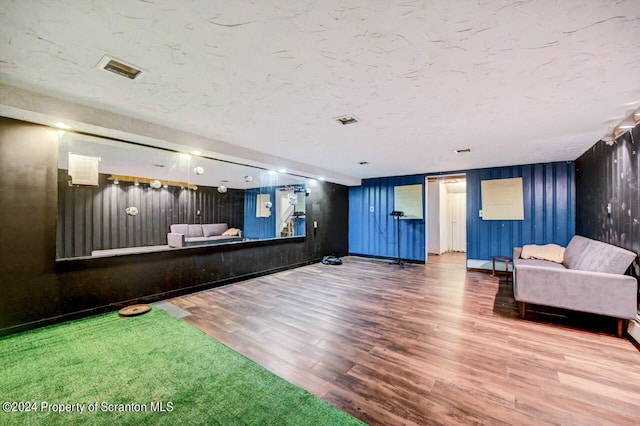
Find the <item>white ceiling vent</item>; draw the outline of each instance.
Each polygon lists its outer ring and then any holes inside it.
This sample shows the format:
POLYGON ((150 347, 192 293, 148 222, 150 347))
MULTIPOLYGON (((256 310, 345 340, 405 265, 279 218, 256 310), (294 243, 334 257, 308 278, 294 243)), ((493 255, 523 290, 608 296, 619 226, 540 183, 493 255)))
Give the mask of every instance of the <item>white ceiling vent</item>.
POLYGON ((343 125, 353 124, 359 122, 359 119, 353 115, 343 115, 345 116, 336 117, 335 120, 339 123, 343 125))
POLYGON ((111 57, 109 55, 105 55, 100 61, 97 65, 97 67, 114 73, 132 80, 140 77, 143 71, 141 68, 134 65, 126 62, 122 60, 111 57))

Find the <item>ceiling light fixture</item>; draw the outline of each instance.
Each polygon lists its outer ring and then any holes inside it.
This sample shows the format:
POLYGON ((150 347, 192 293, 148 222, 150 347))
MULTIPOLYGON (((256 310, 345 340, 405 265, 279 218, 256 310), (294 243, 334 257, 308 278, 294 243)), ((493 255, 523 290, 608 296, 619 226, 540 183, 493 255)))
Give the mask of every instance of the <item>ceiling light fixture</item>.
POLYGON ((59 129, 63 129, 66 130, 71 129, 71 126, 70 126, 63 122, 57 122, 52 124, 59 129))
POLYGON ((121 182, 133 182, 134 186, 139 186, 141 184, 149 184, 150 187, 154 189, 160 189, 163 185, 172 186, 176 186, 185 187, 196 190, 198 186, 184 182, 167 180, 164 184, 160 181, 156 179, 137 176, 118 175, 114 174, 108 177, 107 180, 111 181, 115 184, 119 184, 121 182))
POLYGON ((617 127, 621 129, 631 129, 635 127, 636 123, 635 119, 631 116, 629 116, 618 125, 617 127))
POLYGON ((614 132, 615 138, 623 134, 632 129, 637 125, 640 120, 640 110, 636 110, 627 116, 615 127, 614 132))
POLYGON ((359 122, 359 120, 356 116, 352 115, 344 115, 342 116, 334 118, 337 122, 343 125, 353 124, 359 122))
POLYGON ((201 152, 197 150, 193 150, 192 152, 191 150, 191 154, 198 156, 202 155, 202 153, 201 152))
POLYGON ((319 179, 317 180, 321 181, 325 181, 325 177, 321 177, 323 176, 317 178, 319 179))
POLYGON ((283 169, 279 169, 278 172, 281 173, 286 173, 287 171, 288 170, 281 168, 283 169))

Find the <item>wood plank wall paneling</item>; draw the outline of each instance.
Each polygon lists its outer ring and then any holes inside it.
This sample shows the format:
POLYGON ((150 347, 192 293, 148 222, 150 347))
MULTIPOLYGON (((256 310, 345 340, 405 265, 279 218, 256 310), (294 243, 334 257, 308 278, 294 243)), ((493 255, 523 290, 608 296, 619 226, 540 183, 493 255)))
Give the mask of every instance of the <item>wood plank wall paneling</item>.
POLYGON ((108 175, 100 174, 100 188, 78 188, 67 186, 67 170, 58 170, 58 189, 62 201, 58 209, 60 228, 57 233, 57 254, 59 258, 85 256, 90 256, 93 250, 156 245, 166 245, 166 235, 172 223, 226 223, 231 227, 244 228, 244 191, 231 189, 222 195, 216 188, 200 186, 198 190, 194 191, 171 186, 157 190, 152 189, 147 185, 136 186, 131 182, 121 182, 117 186, 107 179, 108 175), (125 209, 132 205, 139 209, 139 213, 136 217, 127 215, 125 209))
MULTIPOLYGON (((393 209, 393 187, 399 185, 423 183, 426 176, 465 173, 467 180, 467 259, 489 260, 494 255, 511 256, 513 247, 525 244, 538 244, 555 243, 565 246, 575 233, 575 179, 573 162, 550 163, 512 166, 386 178, 365 179, 361 187, 350 187, 350 218, 349 252, 354 254, 390 257, 397 256, 395 224, 389 214, 393 209), (478 211, 482 208, 481 180, 510 178, 522 176, 525 214, 524 221, 486 221, 479 217, 478 211), (374 206, 374 211, 370 212, 369 207, 374 206)), ((412 260, 425 261, 425 220, 406 220, 401 223, 401 257, 412 260)))
MULTIPOLYGON (((601 141, 594 145, 576 160, 576 185, 577 189, 576 212, 576 222, 577 234, 616 245, 640 253, 640 170, 638 150, 640 145, 640 126, 633 128, 633 135, 629 132, 619 137, 614 145, 610 146, 601 141), (607 213, 607 204, 611 202, 611 214, 607 213)), ((637 278, 640 274, 640 266, 636 258, 632 272, 637 278)))

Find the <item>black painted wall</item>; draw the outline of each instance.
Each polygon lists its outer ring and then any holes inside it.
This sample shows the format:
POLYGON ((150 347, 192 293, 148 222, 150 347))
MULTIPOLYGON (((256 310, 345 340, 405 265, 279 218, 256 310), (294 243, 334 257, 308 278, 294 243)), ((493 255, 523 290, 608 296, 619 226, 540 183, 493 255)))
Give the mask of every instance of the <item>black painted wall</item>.
POLYGON ((97 250, 157 245, 167 245, 167 233, 171 224, 182 223, 227 223, 229 227, 243 229, 244 215, 244 190, 230 189, 221 195, 214 187, 199 186, 198 191, 172 186, 166 188, 154 189, 145 184, 137 186, 130 182, 121 182, 117 186, 107 179, 109 175, 100 174, 98 188, 86 188, 70 187, 67 183, 67 170, 59 169, 58 174, 58 192, 59 196, 58 211, 59 223, 57 235, 57 258, 84 256, 90 256, 93 250, 97 250), (138 207, 139 214, 135 216, 127 215, 125 209, 130 206, 138 207))
POLYGON ((0 335, 111 309, 137 302, 148 302, 224 284, 246 278, 318 261, 326 254, 346 255, 348 251, 348 187, 319 181, 306 200, 307 218, 306 237, 193 248, 108 258, 96 258, 56 261, 57 179, 57 135, 54 129, 0 117, 0 260, 0 335), (319 228, 312 229, 315 220, 319 228))
MULTIPOLYGON (((640 142, 640 126, 633 128, 633 135, 629 132, 619 137, 613 146, 608 146, 601 140, 576 160, 576 230, 577 234, 616 245, 640 253, 640 203, 639 188, 640 184, 638 151, 640 142), (611 202, 611 213, 607 213, 607 206, 611 202)), ((635 276, 640 275, 640 269, 637 259, 631 270, 635 276)))

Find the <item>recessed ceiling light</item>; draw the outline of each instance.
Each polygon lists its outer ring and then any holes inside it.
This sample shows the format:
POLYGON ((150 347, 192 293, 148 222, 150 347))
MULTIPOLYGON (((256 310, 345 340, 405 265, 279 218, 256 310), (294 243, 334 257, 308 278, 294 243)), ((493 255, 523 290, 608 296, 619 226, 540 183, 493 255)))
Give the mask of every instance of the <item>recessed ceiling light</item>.
POLYGON ((472 151, 468 148, 464 148, 466 149, 456 149, 455 148, 454 153, 460 154, 461 153, 468 153, 472 151))
POLYGON ((343 115, 345 116, 336 117, 335 120, 339 123, 343 125, 353 124, 359 122, 359 119, 353 115, 343 115))
POLYGON ((61 129, 71 129, 71 126, 70 126, 65 123, 61 122, 57 122, 52 124, 54 125, 54 126, 61 129))
POLYGON ((370 163, 367 161, 361 161, 357 163, 360 165, 367 165, 370 163))

